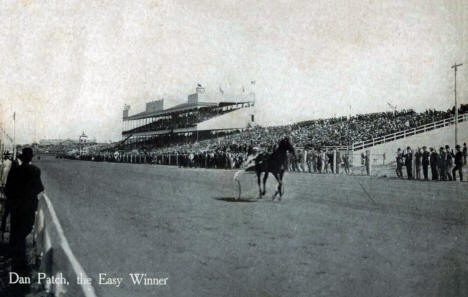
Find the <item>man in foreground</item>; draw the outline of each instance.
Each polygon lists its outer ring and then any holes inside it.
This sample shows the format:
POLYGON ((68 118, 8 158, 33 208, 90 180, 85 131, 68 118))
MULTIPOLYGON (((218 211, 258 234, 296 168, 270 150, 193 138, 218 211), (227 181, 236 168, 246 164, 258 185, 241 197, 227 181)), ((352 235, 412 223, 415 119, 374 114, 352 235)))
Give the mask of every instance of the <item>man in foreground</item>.
POLYGON ((31 148, 24 148, 21 155, 18 157, 22 162, 20 166, 14 167, 10 170, 5 188, 5 193, 7 197, 11 215, 10 222, 10 247, 13 258, 22 259, 25 253, 25 238, 32 230, 35 218, 35 213, 37 209, 38 201, 37 195, 44 190, 40 175, 40 169, 30 163, 33 157, 33 152, 31 148))

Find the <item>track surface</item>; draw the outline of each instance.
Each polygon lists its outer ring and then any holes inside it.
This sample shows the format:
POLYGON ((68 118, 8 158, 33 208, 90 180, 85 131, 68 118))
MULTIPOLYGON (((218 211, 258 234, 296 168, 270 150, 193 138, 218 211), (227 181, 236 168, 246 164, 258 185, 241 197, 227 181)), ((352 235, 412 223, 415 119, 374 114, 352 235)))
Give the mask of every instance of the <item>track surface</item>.
POLYGON ((455 182, 418 182, 350 176, 285 174, 286 194, 282 202, 270 202, 271 185, 266 199, 255 202, 233 202, 232 171, 193 169, 181 169, 173 167, 60 160, 46 157, 36 163, 42 170, 42 178, 75 254, 87 273, 92 277, 99 296, 329 296, 468 296, 468 184, 455 182), (169 277, 167 286, 132 286, 127 273, 144 272, 151 276, 169 277), (120 288, 96 284, 99 273, 126 278, 120 288))

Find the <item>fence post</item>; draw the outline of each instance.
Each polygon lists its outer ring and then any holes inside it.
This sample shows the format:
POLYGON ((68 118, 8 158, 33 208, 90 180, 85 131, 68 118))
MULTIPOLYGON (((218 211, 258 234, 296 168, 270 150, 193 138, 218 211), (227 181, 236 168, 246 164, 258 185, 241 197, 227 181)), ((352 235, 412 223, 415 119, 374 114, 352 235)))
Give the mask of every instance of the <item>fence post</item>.
POLYGON ((368 176, 371 176, 372 171, 371 173, 372 165, 371 167, 372 159, 371 155, 370 150, 366 150, 366 157, 365 162, 366 172, 368 176))

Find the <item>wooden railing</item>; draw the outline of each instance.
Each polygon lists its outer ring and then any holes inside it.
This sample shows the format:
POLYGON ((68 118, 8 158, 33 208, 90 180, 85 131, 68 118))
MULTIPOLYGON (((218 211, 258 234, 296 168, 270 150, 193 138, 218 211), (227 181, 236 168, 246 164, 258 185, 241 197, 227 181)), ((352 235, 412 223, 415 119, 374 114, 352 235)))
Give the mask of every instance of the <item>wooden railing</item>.
MULTIPOLYGON (((436 129, 452 125, 455 123, 454 117, 444 119, 420 126, 382 136, 374 138, 364 141, 356 142, 352 144, 352 150, 355 151, 371 147, 388 142, 422 133, 436 129)), ((458 116, 458 122, 468 121, 468 114, 462 114, 458 116)))
POLYGON ((34 242, 36 255, 40 263, 38 277, 42 277, 45 285, 46 292, 51 293, 56 297, 97 297, 94 288, 90 283, 78 283, 77 278, 85 280, 89 279, 87 275, 73 253, 51 202, 45 193, 41 193, 34 228, 34 242), (46 281, 43 277, 54 277, 59 281, 52 283, 46 281))

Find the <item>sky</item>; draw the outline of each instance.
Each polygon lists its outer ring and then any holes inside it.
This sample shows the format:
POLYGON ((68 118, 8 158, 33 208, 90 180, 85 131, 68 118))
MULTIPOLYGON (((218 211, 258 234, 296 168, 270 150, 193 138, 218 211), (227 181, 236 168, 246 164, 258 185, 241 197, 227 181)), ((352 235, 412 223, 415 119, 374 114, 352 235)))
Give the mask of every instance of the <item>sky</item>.
POLYGON ((451 67, 455 62, 464 64, 457 73, 459 103, 468 103, 468 0, 376 0, 348 1, 344 0, 286 1, 223 1, 186 0, 174 1, 58 1, 5 1, 0 7, 0 126, 13 136, 13 113, 16 113, 16 138, 18 143, 28 143, 46 138, 78 138, 82 131, 101 142, 121 140, 122 110, 125 103, 131 105, 130 115, 143 111, 145 102, 165 98, 165 108, 186 101, 199 82, 212 100, 218 101, 243 96, 242 87, 247 93, 255 92, 257 109, 256 120, 263 125, 287 124, 295 121, 391 110, 388 103, 400 108, 411 108, 420 111, 430 108, 446 110, 454 104, 454 73, 451 67))

